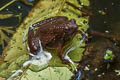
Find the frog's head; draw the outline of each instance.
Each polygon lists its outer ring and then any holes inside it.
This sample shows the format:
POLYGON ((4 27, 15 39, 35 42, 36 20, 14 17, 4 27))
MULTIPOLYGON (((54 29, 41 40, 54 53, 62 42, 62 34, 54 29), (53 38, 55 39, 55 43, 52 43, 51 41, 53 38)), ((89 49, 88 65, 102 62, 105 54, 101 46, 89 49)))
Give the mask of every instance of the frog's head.
POLYGON ((78 25, 77 25, 75 20, 73 19, 69 20, 68 24, 66 24, 65 29, 66 36, 67 35, 72 35, 76 34, 78 27, 78 25))

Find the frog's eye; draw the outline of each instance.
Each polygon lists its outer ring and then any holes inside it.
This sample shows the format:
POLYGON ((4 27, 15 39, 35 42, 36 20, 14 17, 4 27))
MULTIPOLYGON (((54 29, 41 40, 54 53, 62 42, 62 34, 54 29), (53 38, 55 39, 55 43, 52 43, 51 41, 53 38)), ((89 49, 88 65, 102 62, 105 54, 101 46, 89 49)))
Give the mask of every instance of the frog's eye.
POLYGON ((65 26, 65 30, 68 30, 69 29, 68 26, 65 26))
POLYGON ((67 26, 65 26, 64 31, 66 33, 68 33, 70 30, 71 29, 67 26))

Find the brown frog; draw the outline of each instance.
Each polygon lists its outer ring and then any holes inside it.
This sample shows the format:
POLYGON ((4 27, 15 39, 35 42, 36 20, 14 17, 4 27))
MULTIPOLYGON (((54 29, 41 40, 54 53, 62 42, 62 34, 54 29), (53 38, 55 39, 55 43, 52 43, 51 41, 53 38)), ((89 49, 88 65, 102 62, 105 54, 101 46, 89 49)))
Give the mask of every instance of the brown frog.
POLYGON ((30 53, 35 54, 36 56, 37 52, 41 51, 40 50, 40 44, 39 42, 40 40, 43 47, 44 48, 56 48, 58 49, 58 53, 57 53, 61 60, 63 60, 62 53, 62 49, 66 43, 72 39, 75 35, 75 34, 79 32, 79 33, 83 33, 80 31, 78 31, 78 25, 77 25, 75 20, 74 19, 68 20, 68 18, 64 16, 54 16, 56 17, 52 17, 41 21, 34 24, 29 28, 28 35, 28 46, 30 53))

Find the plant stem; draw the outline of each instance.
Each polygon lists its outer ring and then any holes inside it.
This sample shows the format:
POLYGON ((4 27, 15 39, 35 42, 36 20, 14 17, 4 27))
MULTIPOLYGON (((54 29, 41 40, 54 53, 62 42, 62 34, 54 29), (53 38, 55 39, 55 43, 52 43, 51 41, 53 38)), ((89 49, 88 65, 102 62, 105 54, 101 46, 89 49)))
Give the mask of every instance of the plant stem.
POLYGON ((16 1, 18 0, 13 0, 11 1, 0 8, 0 12, 1 11, 5 8, 7 7, 16 1))

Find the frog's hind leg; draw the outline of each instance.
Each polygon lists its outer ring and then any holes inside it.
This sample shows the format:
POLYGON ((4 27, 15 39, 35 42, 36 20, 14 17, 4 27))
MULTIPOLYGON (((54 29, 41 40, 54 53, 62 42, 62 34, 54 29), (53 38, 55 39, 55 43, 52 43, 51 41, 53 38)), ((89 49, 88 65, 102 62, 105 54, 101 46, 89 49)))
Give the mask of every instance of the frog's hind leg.
POLYGON ((23 43, 25 43, 26 42, 30 31, 32 31, 34 28, 31 24, 29 28, 27 31, 26 30, 23 38, 23 43))

